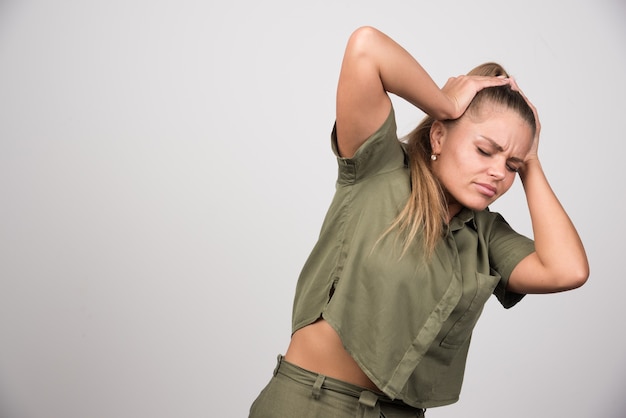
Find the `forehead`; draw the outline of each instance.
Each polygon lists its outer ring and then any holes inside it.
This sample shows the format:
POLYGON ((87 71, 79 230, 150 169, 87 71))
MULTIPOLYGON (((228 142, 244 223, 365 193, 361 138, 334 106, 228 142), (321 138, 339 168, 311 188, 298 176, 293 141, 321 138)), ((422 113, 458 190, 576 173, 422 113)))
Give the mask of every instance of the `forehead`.
POLYGON ((466 112, 459 120, 459 125, 467 130, 473 139, 482 139, 504 150, 509 150, 520 153, 527 152, 532 142, 533 136, 532 128, 527 121, 522 118, 516 111, 503 106, 491 105, 486 104, 478 111, 466 112))

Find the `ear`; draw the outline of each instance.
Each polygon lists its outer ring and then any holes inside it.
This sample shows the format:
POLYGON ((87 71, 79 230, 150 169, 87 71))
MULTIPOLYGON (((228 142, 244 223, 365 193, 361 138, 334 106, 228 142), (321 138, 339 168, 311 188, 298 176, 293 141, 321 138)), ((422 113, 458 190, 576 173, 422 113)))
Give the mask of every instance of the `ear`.
POLYGON ((436 120, 431 126, 430 131, 430 143, 433 154, 440 154, 442 145, 445 140, 446 133, 447 129, 444 123, 440 121, 436 120))

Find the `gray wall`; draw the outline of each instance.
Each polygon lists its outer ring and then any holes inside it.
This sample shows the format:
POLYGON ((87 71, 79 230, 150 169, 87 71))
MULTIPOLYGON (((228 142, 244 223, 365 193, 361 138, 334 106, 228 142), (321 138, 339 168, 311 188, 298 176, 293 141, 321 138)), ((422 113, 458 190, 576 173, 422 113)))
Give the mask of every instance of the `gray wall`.
MULTIPOLYGON (((626 229, 622 208, 626 139, 623 133, 626 61, 626 7, 622 0, 554 2, 531 0, 508 5, 498 1, 259 1, 209 2, 196 0, 22 1, 0 1, 0 416, 10 418, 244 417, 253 399, 270 377, 276 354, 284 351, 289 340, 291 303, 297 275, 313 244, 333 191, 336 171, 328 140, 334 113, 334 94, 343 48, 352 29, 371 24, 392 35, 422 62, 439 84, 487 59, 499 61, 512 72, 539 110, 543 128, 541 150, 544 167, 556 192, 578 227, 589 253, 592 271, 588 285, 570 293, 529 297, 509 312, 490 301, 474 336, 462 399, 457 405, 429 411, 429 418, 468 416, 616 418, 626 414, 625 277, 622 266, 626 229)), ((521 232, 532 234, 519 184, 495 206, 521 232)), ((397 100, 400 134, 408 132, 422 116, 397 100)))

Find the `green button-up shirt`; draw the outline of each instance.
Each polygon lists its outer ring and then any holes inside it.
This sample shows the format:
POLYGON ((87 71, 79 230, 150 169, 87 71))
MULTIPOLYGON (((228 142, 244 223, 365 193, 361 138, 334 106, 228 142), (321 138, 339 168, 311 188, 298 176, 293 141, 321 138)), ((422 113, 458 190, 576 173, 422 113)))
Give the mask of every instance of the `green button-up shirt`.
MULTIPOLYGON (((405 152, 397 136, 393 108, 386 121, 359 149, 351 159, 337 157, 339 168, 336 192, 325 219, 317 242, 302 271, 297 285, 293 311, 293 332, 323 317, 338 333, 345 347, 368 376, 388 397, 400 399, 412 406, 425 408, 453 403, 459 398, 471 333, 487 299, 493 293, 507 309, 523 297, 505 290, 509 276, 518 262, 535 250, 533 241, 513 231, 499 214, 486 210, 478 212, 464 209, 452 219, 432 258, 424 259, 418 238, 411 249, 401 257, 402 241, 396 233, 383 234, 405 204, 410 194, 410 181, 405 152)), ((333 150, 337 156, 336 134, 333 129, 333 150)))

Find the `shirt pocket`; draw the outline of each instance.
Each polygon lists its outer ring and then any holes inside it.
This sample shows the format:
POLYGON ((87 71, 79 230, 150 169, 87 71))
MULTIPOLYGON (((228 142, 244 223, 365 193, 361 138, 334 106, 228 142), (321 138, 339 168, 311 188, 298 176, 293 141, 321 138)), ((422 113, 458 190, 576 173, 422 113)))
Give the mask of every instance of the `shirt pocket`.
POLYGON ((455 323, 446 335, 441 341, 440 346, 444 348, 459 348, 470 336, 483 310, 484 305, 489 298, 500 281, 502 277, 495 271, 491 269, 491 274, 487 274, 476 272, 476 279, 477 289, 471 302, 468 308, 455 323))

